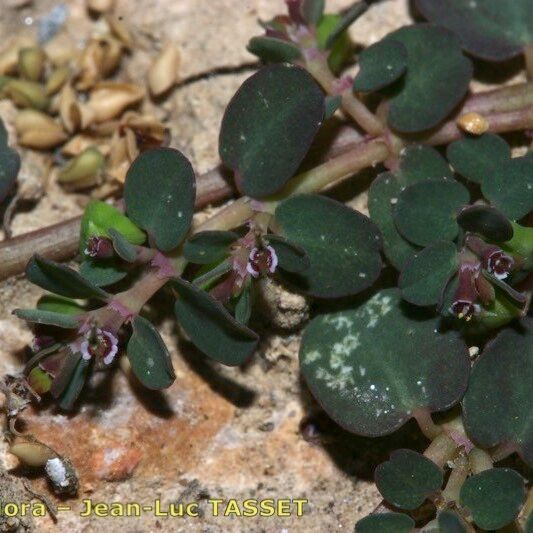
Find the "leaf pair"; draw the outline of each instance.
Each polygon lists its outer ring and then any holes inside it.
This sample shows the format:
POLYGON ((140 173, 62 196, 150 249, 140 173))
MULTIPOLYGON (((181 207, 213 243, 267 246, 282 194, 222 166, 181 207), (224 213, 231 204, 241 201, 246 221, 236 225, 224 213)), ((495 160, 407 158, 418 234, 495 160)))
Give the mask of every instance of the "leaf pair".
POLYGON ((388 35, 381 41, 371 46, 362 52, 359 60, 360 70, 354 81, 354 90, 367 92, 380 90, 390 85, 388 121, 391 127, 402 133, 412 133, 427 130, 437 125, 447 117, 465 95, 472 75, 472 63, 462 53, 460 43, 454 33, 442 27, 426 24, 419 24, 404 27, 388 35))

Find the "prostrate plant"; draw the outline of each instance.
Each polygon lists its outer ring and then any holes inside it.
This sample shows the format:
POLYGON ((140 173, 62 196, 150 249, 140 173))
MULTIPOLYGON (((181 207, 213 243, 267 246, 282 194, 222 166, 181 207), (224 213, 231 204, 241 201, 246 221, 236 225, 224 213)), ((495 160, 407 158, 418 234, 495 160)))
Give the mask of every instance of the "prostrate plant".
POLYGON ((359 3, 342 16, 323 15, 324 3, 318 0, 288 0, 289 14, 262 24, 267 35, 252 39, 249 49, 271 64, 247 79, 228 105, 218 144, 222 161, 234 172, 236 185, 244 195, 203 224, 191 230, 196 181, 191 165, 180 152, 170 149, 152 149, 138 156, 126 175, 124 213, 103 202, 91 202, 84 213, 80 243, 80 272, 37 256, 28 264, 27 278, 52 293, 42 298, 35 309, 14 312, 37 326, 35 353, 24 369, 28 388, 40 395, 50 392, 64 409, 72 408, 90 374, 111 367, 125 351, 135 375, 149 389, 165 389, 175 380, 168 352, 157 330, 143 315, 144 305, 162 288, 174 293, 176 319, 192 343, 211 358, 228 365, 242 365, 255 350, 259 338, 247 325, 253 309, 256 280, 267 275, 302 293, 319 299, 348 297, 367 291, 364 301, 345 300, 341 309, 316 316, 305 330, 300 351, 301 370, 313 395, 336 422, 356 434, 374 437, 389 434, 414 418, 430 442, 425 454, 401 449, 376 469, 376 484, 393 511, 360 520, 355 531, 413 531, 420 507, 431 501, 434 511, 423 531, 465 531, 502 528, 515 521, 526 498, 524 478, 512 469, 492 465, 516 451, 529 467, 533 465, 532 383, 533 379, 533 325, 528 315, 533 263, 533 229, 527 225, 533 207, 533 159, 531 152, 513 159, 507 142, 493 133, 533 128, 533 89, 527 84, 473 96, 461 104, 472 76, 472 62, 461 49, 488 59, 503 59, 494 49, 516 56, 516 40, 508 42, 521 8, 526 15, 520 43, 531 43, 533 32, 525 0, 501 3, 497 27, 485 21, 491 18, 495 2, 453 2, 451 13, 439 11, 438 2, 417 2, 425 15, 447 27, 418 24, 397 30, 362 52, 356 79, 334 76, 347 56, 346 28, 365 10, 359 3), (369 135, 321 165, 296 174, 321 124, 339 107, 369 135), (379 162, 388 168, 374 180, 369 191, 369 218, 339 202, 315 193, 379 162), (457 127, 463 113, 473 113, 487 133, 463 136, 457 127), (381 250, 389 266, 399 271, 397 289, 378 281, 383 268, 381 250), (450 17, 485 4, 483 16, 450 17), (361 90, 378 102, 375 115, 365 103, 361 90), (429 144, 448 144, 445 158, 429 144), (465 31, 474 32, 476 39, 464 39, 465 31))

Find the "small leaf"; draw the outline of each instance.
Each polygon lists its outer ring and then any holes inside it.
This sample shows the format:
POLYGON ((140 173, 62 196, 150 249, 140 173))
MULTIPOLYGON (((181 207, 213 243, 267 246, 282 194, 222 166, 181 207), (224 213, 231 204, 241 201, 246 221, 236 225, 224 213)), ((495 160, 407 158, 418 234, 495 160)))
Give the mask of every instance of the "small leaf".
POLYGON ((447 147, 446 156, 455 170, 457 172, 467 179, 475 183, 481 184, 486 177, 493 173, 496 161, 502 162, 510 160, 511 154, 511 150, 506 141, 497 135, 490 133, 486 133, 480 136, 466 136, 452 143, 447 147))
POLYGON ((375 91, 387 86, 399 79, 406 72, 407 66, 407 51, 403 44, 392 39, 378 41, 378 42, 363 50, 359 57, 360 70, 354 80, 353 87, 354 91, 361 91, 366 92, 375 91))
POLYGON ((288 272, 297 273, 302 272, 309 268, 310 264, 309 258, 304 248, 293 243, 282 237, 277 235, 269 234, 264 237, 266 242, 274 249, 279 262, 279 267, 288 272))
POLYGON ((172 285, 178 296, 175 305, 175 312, 179 323, 196 347, 210 357, 226 365, 233 366, 241 365, 251 356, 257 345, 258 338, 255 333, 235 320, 222 305, 206 293, 189 283, 181 279, 173 279, 172 285))
POLYGON ((468 533, 469 530, 460 516, 453 512, 448 510, 442 510, 438 515, 437 521, 438 523, 438 533, 468 533))
POLYGON ((379 465, 375 472, 375 479, 378 490, 389 503, 401 509, 412 510, 418 508, 425 500, 429 496, 440 491, 443 483, 443 474, 441 470, 433 461, 414 451, 407 449, 400 449, 392 452, 390 460, 379 465))
MULTIPOLYGON (((333 73, 339 74, 345 64, 353 54, 353 45, 350 39, 348 32, 345 31, 337 37, 335 42, 329 50, 328 61, 328 65, 333 73)), ((337 26, 341 20, 341 16, 337 14, 324 14, 316 28, 316 38, 319 49, 323 51, 327 50, 327 42, 331 33, 337 26)))
POLYGON ((97 298, 105 300, 110 295, 84 278, 78 273, 72 269, 41 257, 35 254, 27 265, 26 272, 27 278, 33 283, 53 293, 70 298, 97 298))
POLYGON ((65 410, 71 410, 80 394, 85 384, 90 363, 91 362, 83 359, 84 358, 79 357, 77 364, 71 376, 68 384, 58 401, 60 407, 65 410))
POLYGON ((411 517, 405 514, 388 512, 386 513, 370 515, 358 521, 355 527, 355 533, 412 533, 415 529, 415 522, 411 517))
POLYGON ((317 25, 321 19, 323 15, 325 6, 325 0, 302 0, 300 10, 302 14, 303 18, 307 24, 312 25, 317 25))
POLYGON ((50 325, 68 329, 77 329, 80 325, 77 319, 73 316, 63 314, 58 312, 35 309, 15 309, 13 312, 17 317, 27 321, 39 324, 50 325))
POLYGON ((460 503, 468 508, 477 526, 486 530, 494 530, 502 528, 514 521, 519 513, 526 496, 524 480, 517 472, 509 468, 492 468, 475 475, 467 479, 461 488, 460 495, 460 503))
POLYGON ((468 390, 463 401, 463 412, 465 427, 470 438, 485 449, 504 443, 512 443, 527 463, 533 467, 533 419, 530 415, 533 411, 533 396, 530 391, 533 381, 533 326, 530 321, 523 321, 514 329, 505 329, 488 345, 473 367, 468 390))
POLYGON ((239 238, 238 234, 230 231, 206 231, 193 234, 185 243, 183 251, 185 259, 190 262, 198 264, 207 264, 214 263, 221 260, 228 255, 232 244, 239 238))
POLYGON ((334 114, 340 107, 342 103, 342 99, 341 95, 337 95, 333 96, 327 96, 325 100, 325 119, 331 118, 334 114))
POLYGON ((29 385, 33 391, 39 395, 43 395, 48 392, 49 392, 52 384, 52 379, 49 374, 48 374, 37 366, 32 369, 28 375, 27 380, 29 385))
POLYGON ((369 5, 365 2, 357 2, 344 13, 342 14, 337 23, 330 32, 327 38, 325 45, 325 49, 331 49, 334 44, 357 19, 367 11, 369 5))
POLYGON ((17 152, 9 147, 8 142, 8 135, 2 120, 0 120, 0 203, 2 203, 5 199, 14 189, 21 164, 20 157, 17 152))
POLYGON ((89 259, 84 261, 80 265, 80 273, 83 278, 97 287, 106 287, 118 282, 127 276, 128 272, 114 261, 113 260, 99 261, 93 261, 89 259))
POLYGON ((457 222, 466 232, 478 233, 490 241, 501 242, 509 241, 513 236, 514 231, 511 222, 500 211, 493 207, 480 204, 476 204, 462 209, 457 218, 457 222))
POLYGON ((91 201, 85 209, 81 222, 80 245, 80 253, 83 254, 90 237, 95 236, 109 237, 108 228, 113 228, 122 234, 127 240, 133 244, 140 245, 144 243, 146 237, 143 231, 139 228, 127 217, 110 204, 100 201, 91 201))
POLYGON ((525 46, 533 42, 533 19, 530 0, 449 0, 445 2, 441 0, 417 0, 416 5, 423 15, 432 22, 437 23, 448 28, 458 35, 465 50, 475 56, 486 60, 499 62, 510 59, 520 54, 525 46))
POLYGON ((136 316, 132 322, 133 332, 127 346, 127 355, 135 375, 144 386, 153 390, 161 390, 170 387, 175 379, 175 375, 174 371, 168 350, 164 342, 159 333, 149 321, 140 316, 136 316))
POLYGON ((401 152, 400 167, 396 174, 399 182, 405 186, 419 182, 434 179, 453 178, 453 174, 448 163, 436 149, 430 146, 422 144, 415 144, 407 147, 401 152))
POLYGON ((504 161, 496 165, 492 172, 483 179, 482 186, 482 192, 486 198, 506 215, 512 219, 517 220, 533 211, 533 185, 532 181, 533 169, 533 157, 523 156, 504 161))
POLYGON ((356 294, 371 286, 379 276, 382 264, 379 251, 381 247, 381 238, 378 228, 365 216, 334 200, 318 195, 298 195, 288 198, 279 204, 275 213, 275 219, 281 235, 304 249, 309 257, 309 268, 297 275, 287 275, 287 279, 305 293, 318 297, 331 298, 356 294))
POLYGON ((195 179, 194 172, 190 163, 182 153, 174 149, 166 148, 158 148, 145 151, 138 156, 128 170, 124 190, 124 197, 128 216, 137 224, 146 231, 157 247, 163 251, 168 251, 178 246, 188 232, 191 223, 194 210, 195 196, 195 179))
POLYGON ((251 284, 247 284, 242 291, 236 303, 235 308, 235 319, 240 323, 246 325, 250 319, 252 308, 252 297, 251 284))
POLYGON ((427 246, 438 240, 454 240, 458 233, 459 228, 456 220, 456 216, 460 209, 469 202, 469 194, 467 189, 455 180, 427 180, 406 187, 400 194, 393 211, 394 220, 397 228, 403 236, 413 243, 422 246, 427 246))
POLYGON ((251 53, 259 57, 262 61, 275 63, 294 62, 302 57, 299 48, 293 43, 278 38, 263 36, 253 37, 249 42, 246 49, 251 53))
POLYGON ((36 306, 38 310, 57 312, 66 315, 75 315, 83 313, 86 311, 85 307, 81 305, 74 300, 55 295, 48 294, 42 296, 38 301, 36 306))
POLYGON ((434 305, 438 303, 444 288, 458 267, 458 256, 456 247, 453 243, 445 241, 437 241, 417 254, 415 254, 402 271, 399 279, 398 285, 402 292, 402 297, 410 303, 421 306, 434 305))
POLYGON ((300 351, 300 363, 303 375, 311 391, 328 414, 345 429, 364 436, 378 436, 392 433, 411 418, 416 409, 446 410, 461 399, 467 387, 470 365, 466 345, 457 332, 449 331, 442 333, 438 331, 439 319, 419 308, 409 307, 402 303, 398 289, 386 289, 378 293, 362 305, 334 313, 326 314, 313 319, 304 334, 300 351))
POLYGON ((274 193, 283 187, 295 173, 310 147, 324 117, 325 106, 323 93, 311 76, 303 68, 287 65, 272 65, 262 69, 245 81, 228 105, 223 118, 219 141, 220 157, 226 165, 235 171, 239 185, 247 196, 256 197, 263 197, 274 193))
POLYGON ((109 236, 112 240, 114 249, 117 255, 123 260, 130 263, 134 263, 137 258, 137 250, 136 246, 130 243, 123 234, 113 228, 108 229, 109 236))
POLYGON ((385 38, 401 42, 407 50, 407 71, 403 79, 401 89, 390 99, 389 123, 393 128, 403 133, 412 133, 427 130, 437 125, 447 117, 461 100, 467 91, 472 74, 472 62, 462 54, 459 41, 455 35, 447 29, 427 24, 419 24, 401 28, 385 38))
POLYGON ((368 207, 371 218, 379 228, 383 237, 383 243, 384 253, 389 262, 398 270, 402 270, 408 261, 412 258, 419 248, 404 239, 397 229, 393 217, 393 206, 397 203, 398 197, 401 193, 402 187, 394 175, 388 171, 379 175, 372 183, 369 190, 368 201, 368 207))

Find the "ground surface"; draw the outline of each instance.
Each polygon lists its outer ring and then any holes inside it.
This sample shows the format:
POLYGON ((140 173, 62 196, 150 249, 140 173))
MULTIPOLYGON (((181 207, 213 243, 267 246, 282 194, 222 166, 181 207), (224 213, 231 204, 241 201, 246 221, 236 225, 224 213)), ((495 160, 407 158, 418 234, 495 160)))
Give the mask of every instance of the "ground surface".
MULTIPOLYGON (((74 510, 61 513, 57 527, 49 518, 33 519, 35 530, 88 531, 283 531, 314 532, 353 529, 354 523, 376 505, 379 496, 368 478, 375 455, 385 454, 364 440, 346 436, 320 416, 304 427, 307 440, 302 437, 301 419, 318 412, 300 381, 297 362, 298 332, 267 335, 251 364, 243 369, 220 369, 179 339, 172 321, 163 319, 158 323, 173 357, 178 379, 167 393, 151 395, 132 386, 119 371, 91 391, 79 413, 68 417, 49 407, 24 414, 28 429, 71 459, 81 475, 80 498, 63 501, 74 510), (106 503, 135 501, 150 505, 158 497, 163 503, 199 501, 202 518, 160 518, 148 512, 140 518, 79 518, 82 497, 106 503), (304 517, 254 518, 212 517, 207 498, 237 499, 258 498, 308 498, 304 517)), ((285 9, 281 0, 118 0, 118 11, 135 30, 143 49, 127 62, 126 73, 133 81, 142 77, 155 42, 169 40, 178 43, 182 52, 182 77, 223 65, 234 66, 253 59, 245 50, 246 41, 258 31, 257 18, 267 19, 285 9)), ((171 117, 172 143, 190 158, 199 173, 217 164, 217 134, 224 106, 247 74, 216 77, 175 91, 163 104, 171 117)), ((42 292, 20 277, 0 284, 0 373, 19 369, 21 353, 32 336, 28 328, 9 313, 16 307, 32 307, 42 292)), ((81 212, 82 196, 66 195, 53 183, 47 196, 34 207, 16 216, 13 227, 16 235, 81 212)), ((377 5, 351 29, 356 43, 367 45, 409 20, 405 0, 389 0, 377 5)), ((40 0, 21 10, 1 7, 0 32, 4 40, 21 31, 31 31, 41 15, 60 2, 40 0)), ((79 44, 89 25, 81 0, 67 1, 70 13, 64 42, 79 44)), ((23 179, 39 179, 39 166, 25 163, 23 179)), ((162 297, 153 303, 154 314, 164 316, 170 304, 162 297)), ((5 469, 17 463, 0 443, 0 458, 5 469)), ((37 476, 31 481, 35 489, 47 491, 45 482, 37 476)), ((329 9, 350 5, 350 0, 328 1, 329 9)), ((2 103, 2 116, 9 117, 9 106, 2 103)), ((21 494, 20 484, 15 484, 12 493, 21 494)), ((29 519, 23 527, 33 527, 29 519)))

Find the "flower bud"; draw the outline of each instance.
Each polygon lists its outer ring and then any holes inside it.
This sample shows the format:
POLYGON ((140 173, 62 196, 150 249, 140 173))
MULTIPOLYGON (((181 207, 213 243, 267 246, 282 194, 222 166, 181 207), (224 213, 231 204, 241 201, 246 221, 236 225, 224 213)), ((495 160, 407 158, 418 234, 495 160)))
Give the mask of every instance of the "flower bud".
POLYGON ((19 143, 23 146, 38 149, 50 149, 65 141, 67 136, 60 124, 47 115, 38 111, 28 109, 19 112, 15 120, 15 128, 17 132, 19 143))
POLYGON ((168 44, 160 53, 152 64, 148 73, 148 83, 150 91, 153 96, 159 96, 167 91, 177 82, 178 70, 180 62, 180 58, 178 50, 176 46, 172 44, 168 44))
POLYGON ((100 236, 93 236, 88 239, 86 247, 84 251, 85 255, 95 259, 108 259, 114 256, 114 250, 112 242, 109 238, 100 236))
POLYGON ((96 122, 103 122, 114 118, 122 113, 127 108, 140 102, 144 96, 144 90, 140 87, 134 84, 111 82, 102 82, 97 84, 91 92, 88 105, 94 112, 94 118, 96 122))
POLYGON ((18 65, 18 71, 22 78, 35 82, 41 79, 44 70, 46 58, 44 51, 37 47, 33 47, 29 48, 23 48, 19 50, 18 65))
POLYGON ((25 80, 11 79, 2 87, 2 92, 9 98, 19 107, 28 108, 32 108, 40 110, 44 110, 48 108, 50 101, 42 85, 38 83, 25 80))
POLYGON ((466 239, 466 243, 469 248, 481 258, 483 268, 500 280, 506 279, 516 266, 513 257, 507 254, 497 245, 488 244, 479 237, 473 235, 469 235, 466 239))
POLYGON ((469 322, 480 310, 480 306, 476 303, 478 298, 478 294, 475 287, 475 279, 480 272, 479 263, 469 262, 461 263, 458 276, 458 286, 454 296, 453 301, 450 307, 450 312, 459 319, 463 319, 469 322))
POLYGON ((95 182, 100 176, 104 166, 105 162, 103 155, 94 147, 89 147, 76 157, 69 162, 66 166, 61 169, 58 175, 58 181, 63 184, 69 184, 86 186, 95 182))

